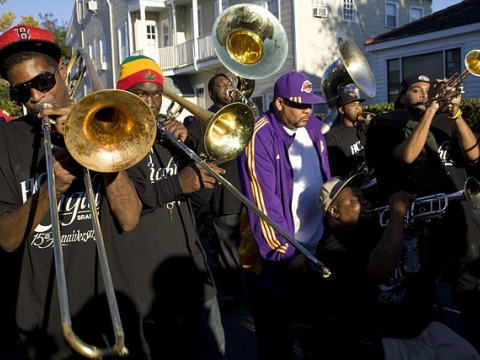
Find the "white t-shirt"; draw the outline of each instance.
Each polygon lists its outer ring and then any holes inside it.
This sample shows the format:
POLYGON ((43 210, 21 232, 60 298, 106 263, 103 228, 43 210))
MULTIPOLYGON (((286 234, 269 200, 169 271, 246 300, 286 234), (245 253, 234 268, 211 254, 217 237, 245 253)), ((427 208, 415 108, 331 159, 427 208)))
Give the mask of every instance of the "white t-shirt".
POLYGON ((295 137, 288 151, 294 179, 293 186, 292 202, 291 206, 295 229, 294 238, 313 254, 320 239, 323 233, 323 227, 322 214, 317 202, 317 195, 323 183, 320 166, 320 162, 312 141, 308 134, 306 128, 300 128, 295 131, 285 128, 288 134, 295 134, 295 137))

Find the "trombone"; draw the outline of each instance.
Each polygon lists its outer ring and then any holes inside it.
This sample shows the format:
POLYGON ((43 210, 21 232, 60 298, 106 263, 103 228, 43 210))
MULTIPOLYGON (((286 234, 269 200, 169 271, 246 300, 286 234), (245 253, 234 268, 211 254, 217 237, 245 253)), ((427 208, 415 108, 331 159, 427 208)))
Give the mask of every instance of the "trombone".
MULTIPOLYGON (((421 221, 430 221, 431 219, 438 218, 444 215, 449 205, 449 202, 453 200, 466 200, 470 207, 474 209, 480 209, 480 183, 475 177, 468 177, 464 184, 464 189, 450 194, 439 193, 437 194, 421 197, 414 200, 411 204, 405 218, 405 225, 408 226, 421 221)), ((379 212, 379 222, 381 226, 387 226, 390 210, 388 205, 373 209, 369 212, 379 212)))
MULTIPOLYGON (((92 359, 100 359, 110 355, 127 356, 128 350, 125 345, 124 334, 114 290, 96 206, 89 169, 101 172, 116 172, 133 165, 144 157, 153 144, 155 133, 155 118, 148 106, 134 95, 121 90, 101 90, 100 82, 90 59, 82 52, 75 55, 74 60, 81 59, 84 64, 77 78, 77 82, 86 71, 95 92, 84 98, 73 107, 66 119, 64 136, 66 147, 73 158, 82 165, 87 200, 91 210, 93 227, 95 235, 100 267, 110 311, 115 340, 115 344, 107 348, 101 348, 85 343, 73 332, 70 313, 61 239, 59 215, 56 207, 57 203, 51 136, 51 119, 47 117, 42 118, 50 207, 50 213, 52 221, 53 242, 57 284, 63 333, 70 346, 84 357, 92 359), (132 142, 136 143, 135 149, 123 149, 124 144, 132 142), (137 124, 133 123, 133 118, 140 119, 137 124), (93 160, 87 161, 90 156, 93 160), (138 148, 139 144, 144 148, 138 148)), ((67 70, 71 69, 74 65, 69 63, 67 70)))

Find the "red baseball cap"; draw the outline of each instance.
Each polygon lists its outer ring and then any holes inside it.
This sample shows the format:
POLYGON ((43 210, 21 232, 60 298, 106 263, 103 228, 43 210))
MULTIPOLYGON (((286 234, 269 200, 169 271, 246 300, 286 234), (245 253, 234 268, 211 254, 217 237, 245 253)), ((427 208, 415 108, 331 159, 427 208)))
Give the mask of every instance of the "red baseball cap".
POLYGON ((48 30, 23 24, 19 24, 4 32, 0 37, 0 68, 3 64, 3 61, 9 56, 15 53, 23 51, 31 51, 40 52, 50 56, 59 61, 61 57, 61 50, 59 46, 55 44, 54 40, 51 34, 48 30))

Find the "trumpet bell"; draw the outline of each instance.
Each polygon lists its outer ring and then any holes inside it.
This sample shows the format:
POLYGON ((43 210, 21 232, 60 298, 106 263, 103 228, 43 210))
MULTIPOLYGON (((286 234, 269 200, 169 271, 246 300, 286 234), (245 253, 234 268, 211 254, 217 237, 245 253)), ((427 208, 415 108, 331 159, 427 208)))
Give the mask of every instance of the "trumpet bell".
POLYGON ((480 76, 480 50, 476 49, 478 50, 473 50, 468 53, 467 54, 464 61, 466 68, 472 75, 476 76, 480 76))
POLYGON ((280 69, 286 60, 288 48, 288 42, 285 30, 278 20, 272 13, 260 6, 251 4, 237 4, 229 7, 222 12, 216 20, 212 28, 213 48, 219 59, 226 68, 238 76, 250 79, 261 79, 274 74, 280 69))
POLYGON ((472 208, 476 209, 480 209, 480 183, 477 179, 473 177, 470 177, 466 180, 465 185, 465 197, 468 203, 472 208))
POLYGON ((209 158, 214 160, 219 165, 226 164, 238 157, 243 150, 248 144, 253 135, 254 125, 254 116, 251 108, 241 103, 232 103, 222 108, 209 122, 206 129, 204 140, 205 151, 209 158))
POLYGON ((74 106, 67 117, 65 125, 64 136, 67 149, 74 159, 83 166, 94 171, 107 173, 121 171, 134 165, 147 155, 154 142, 156 134, 156 121, 152 111, 144 101, 134 94, 121 90, 99 90, 85 97, 74 106))

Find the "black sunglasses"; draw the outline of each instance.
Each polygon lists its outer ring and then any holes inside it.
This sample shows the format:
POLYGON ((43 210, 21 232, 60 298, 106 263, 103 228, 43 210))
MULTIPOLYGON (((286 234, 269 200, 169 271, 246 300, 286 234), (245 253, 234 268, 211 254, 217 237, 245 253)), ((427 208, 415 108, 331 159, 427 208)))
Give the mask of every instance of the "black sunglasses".
POLYGON ((56 79, 55 75, 57 67, 53 73, 47 72, 38 75, 32 79, 24 83, 15 86, 10 88, 10 96, 12 100, 17 103, 25 103, 29 100, 31 95, 30 93, 31 87, 37 90, 45 93, 51 90, 56 84, 56 79))

